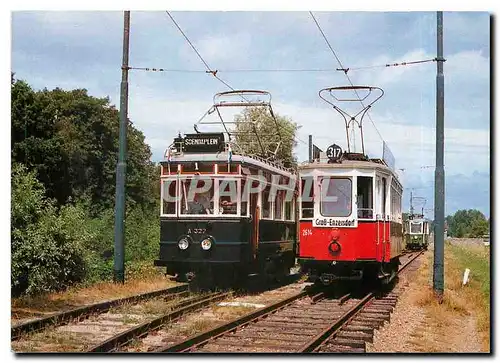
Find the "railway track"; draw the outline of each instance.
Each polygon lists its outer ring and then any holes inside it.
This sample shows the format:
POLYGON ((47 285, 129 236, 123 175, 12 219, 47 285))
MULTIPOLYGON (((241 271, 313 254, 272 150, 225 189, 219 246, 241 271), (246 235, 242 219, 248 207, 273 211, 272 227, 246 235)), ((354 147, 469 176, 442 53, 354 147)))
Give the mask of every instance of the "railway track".
POLYGON ((141 338, 150 333, 163 327, 165 324, 170 323, 178 319, 187 313, 195 311, 207 306, 213 303, 224 299, 230 296, 231 292, 214 292, 204 296, 199 296, 182 300, 173 306, 171 311, 158 317, 146 321, 138 325, 136 325, 109 338, 91 347, 87 352, 112 352, 126 345, 135 339, 141 338))
MULTIPOLYGON (((388 320, 397 300, 397 291, 388 292, 380 291, 361 293, 354 292, 340 296, 329 296, 327 291, 317 292, 313 294, 309 291, 303 291, 276 303, 214 328, 188 338, 178 343, 160 348, 156 352, 324 352, 364 352, 365 342, 371 340, 375 329, 388 320)), ((424 251, 407 254, 398 274, 408 268, 424 251)))
POLYGON ((70 310, 52 314, 45 317, 32 320, 22 323, 14 325, 11 329, 11 341, 17 340, 24 334, 36 332, 40 331, 50 326, 53 327, 64 325, 72 321, 81 321, 88 318, 93 315, 105 313, 114 307, 126 304, 136 303, 164 295, 167 300, 174 299, 178 297, 187 296, 188 292, 188 284, 176 286, 171 288, 157 290, 124 298, 109 300, 104 302, 87 305, 70 310))
MULTIPOLYGON (((230 297, 244 296, 269 291, 292 284, 298 280, 298 275, 290 275, 280 283, 263 286, 262 285, 238 292, 192 293, 186 284, 170 289, 160 290, 150 293, 91 305, 25 323, 21 329, 16 325, 17 335, 12 347, 16 352, 50 351, 107 352, 129 351, 131 342, 133 350, 150 332, 159 331, 164 327, 174 323, 182 317, 230 297)), ((149 338, 154 339, 154 334, 149 338)))
POLYGON ((13 347, 16 352, 45 351, 112 352, 139 338, 143 337, 169 323, 175 321, 186 314, 203 308, 230 296, 232 292, 216 292, 199 295, 192 295, 187 290, 170 294, 162 298, 151 299, 141 304, 132 303, 124 306, 119 306, 111 311, 94 315, 83 321, 72 321, 62 326, 23 336, 13 347), (34 348, 22 349, 23 346, 30 346, 34 348))

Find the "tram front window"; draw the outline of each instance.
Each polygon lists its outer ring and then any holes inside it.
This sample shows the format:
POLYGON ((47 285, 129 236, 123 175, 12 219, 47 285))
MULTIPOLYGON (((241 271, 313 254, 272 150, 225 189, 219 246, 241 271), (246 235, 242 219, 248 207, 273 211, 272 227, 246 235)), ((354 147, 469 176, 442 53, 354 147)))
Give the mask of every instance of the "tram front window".
POLYGON ((321 196, 320 211, 323 216, 330 217, 346 217, 350 215, 352 210, 351 199, 352 201, 352 181, 348 178, 338 178, 324 177, 319 180, 320 182, 321 196))
POLYGON ((422 232, 422 224, 421 222, 413 223, 414 222, 410 223, 410 233, 415 234, 421 234, 422 232))
POLYGON ((181 180, 181 214, 214 214, 214 203, 213 199, 214 195, 214 186, 213 179, 192 179, 181 180))
POLYGON ((219 186, 219 213, 222 214, 233 214, 233 215, 237 214, 237 181, 233 180, 221 179, 219 186))

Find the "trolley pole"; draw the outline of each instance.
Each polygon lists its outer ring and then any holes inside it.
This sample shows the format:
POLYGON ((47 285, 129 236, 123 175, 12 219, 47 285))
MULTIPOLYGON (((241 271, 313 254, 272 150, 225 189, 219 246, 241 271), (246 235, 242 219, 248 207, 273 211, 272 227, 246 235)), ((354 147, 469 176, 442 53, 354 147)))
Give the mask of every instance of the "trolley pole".
POLYGON ((309 162, 312 163, 313 161, 313 148, 312 135, 309 135, 308 143, 309 149, 309 162))
POLYGON ((412 200, 413 202, 413 189, 411 189, 410 194, 410 215, 413 215, 414 209, 413 210, 413 205, 412 200))
POLYGON ((125 271, 124 261, 125 213, 125 190, 126 170, 127 134, 128 112, 128 76, 129 46, 130 24, 130 11, 124 11, 124 18, 123 52, 122 75, 120 97, 120 118, 119 141, 119 152, 116 173, 115 219, 114 252, 114 282, 119 283, 124 283, 125 271))
POLYGON ((443 64, 445 60, 443 57, 443 11, 437 11, 437 54, 436 99, 436 156, 435 179, 435 221, 433 279, 433 288, 437 299, 441 302, 443 298, 444 284, 444 224, 445 218, 444 214, 445 188, 444 155, 444 81, 443 64))

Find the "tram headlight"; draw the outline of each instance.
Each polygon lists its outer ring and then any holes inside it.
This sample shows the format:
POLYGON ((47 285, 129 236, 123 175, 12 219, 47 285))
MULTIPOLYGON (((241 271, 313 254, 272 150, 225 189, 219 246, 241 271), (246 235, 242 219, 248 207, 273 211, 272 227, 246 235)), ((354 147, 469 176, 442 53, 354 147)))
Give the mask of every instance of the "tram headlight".
POLYGON ((206 238, 201 241, 201 248, 206 251, 210 250, 212 246, 212 240, 210 238, 206 238))
POLYGON ((186 237, 182 238, 178 241, 178 245, 179 249, 184 250, 186 250, 189 246, 189 241, 186 237))
POLYGON ((329 244, 328 248, 330 252, 330 253, 334 254, 338 254, 340 252, 341 248, 340 244, 335 240, 334 240, 329 244))

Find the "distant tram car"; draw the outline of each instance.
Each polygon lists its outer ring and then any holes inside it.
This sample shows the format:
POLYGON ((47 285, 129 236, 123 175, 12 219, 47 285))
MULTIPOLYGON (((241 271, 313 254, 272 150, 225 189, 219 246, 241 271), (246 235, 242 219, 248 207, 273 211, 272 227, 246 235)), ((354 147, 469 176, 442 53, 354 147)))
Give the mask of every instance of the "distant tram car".
POLYGON ((300 187, 299 192, 299 239, 299 262, 304 272, 308 273, 313 280, 328 284, 336 280, 345 280, 376 279, 386 283, 395 276, 399 265, 399 259, 403 249, 403 235, 401 206, 403 188, 393 167, 394 160, 384 142, 384 159, 370 159, 364 153, 364 146, 362 136, 362 115, 360 122, 323 97, 324 92, 331 93, 336 101, 343 100, 332 92, 347 91, 378 91, 381 95, 358 113, 363 115, 370 106, 383 95, 383 91, 378 87, 350 86, 322 89, 319 95, 344 116, 348 136, 347 140, 348 148, 353 147, 349 132, 351 128, 361 129, 361 139, 362 153, 343 152, 340 146, 333 144, 326 150, 326 158, 320 155, 313 160, 299 166, 300 187))
MULTIPOLYGON (((251 273, 273 278, 287 274, 295 262, 296 240, 295 201, 297 196, 295 171, 284 166, 275 157, 279 142, 271 148, 259 143, 262 148, 260 155, 250 155, 240 152, 234 135, 229 129, 230 122, 222 122, 225 133, 195 133, 176 138, 173 145, 168 149, 161 164, 161 188, 160 243, 159 259, 154 262, 158 266, 166 266, 167 274, 175 276, 179 282, 197 279, 216 284, 220 282, 241 282, 251 273)), ((270 102, 249 102, 251 96, 270 96, 266 91, 233 91, 215 95, 213 108, 220 117, 220 108, 234 106, 267 107, 273 116, 270 102), (237 96, 245 98, 245 102, 217 102, 221 97, 237 96)), ((257 143, 258 134, 251 137, 257 143)), ((199 122, 195 130, 203 124, 199 122)))
POLYGON ((408 220, 405 223, 404 233, 405 237, 405 243, 406 249, 411 250, 420 250, 428 248, 429 240, 429 222, 421 215, 410 215, 408 220))

